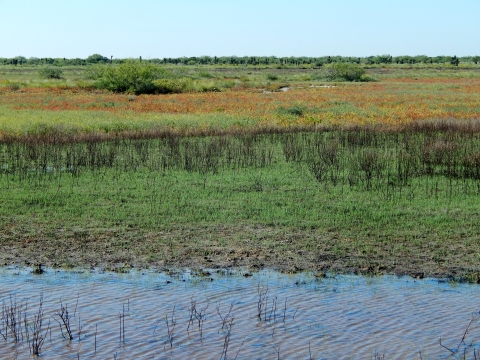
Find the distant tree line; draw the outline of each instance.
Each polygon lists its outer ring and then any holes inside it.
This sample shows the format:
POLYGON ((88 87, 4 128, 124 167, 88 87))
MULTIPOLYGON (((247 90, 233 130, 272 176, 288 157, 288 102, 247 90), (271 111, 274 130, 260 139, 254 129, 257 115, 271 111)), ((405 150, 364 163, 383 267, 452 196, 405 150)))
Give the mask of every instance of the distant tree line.
POLYGON ((26 58, 22 56, 18 56, 13 58, 0 58, 0 65, 41 65, 64 66, 79 66, 97 63, 105 63, 110 62, 110 59, 100 55, 94 54, 85 59, 77 58, 70 59, 64 58, 40 58, 34 57, 26 58))
MULTIPOLYGON (((220 57, 214 56, 187 57, 173 58, 156 58, 143 61, 158 64, 189 65, 247 65, 258 66, 263 65, 320 67, 326 64, 337 63, 351 63, 368 65, 381 64, 449 64, 457 66, 461 63, 472 63, 476 64, 480 63, 480 56, 468 56, 464 57, 450 56, 440 56, 430 57, 425 55, 411 56, 406 55, 404 56, 378 55, 379 56, 359 57, 329 56, 317 57, 287 57, 265 56, 224 56, 220 57)), ((64 58, 42 58, 17 56, 13 58, 0 58, 0 65, 14 65, 18 66, 27 65, 75 66, 84 66, 89 64, 110 63, 120 64, 128 59, 114 59, 113 56, 108 58, 99 54, 93 54, 85 59, 77 58, 70 59, 64 58)))

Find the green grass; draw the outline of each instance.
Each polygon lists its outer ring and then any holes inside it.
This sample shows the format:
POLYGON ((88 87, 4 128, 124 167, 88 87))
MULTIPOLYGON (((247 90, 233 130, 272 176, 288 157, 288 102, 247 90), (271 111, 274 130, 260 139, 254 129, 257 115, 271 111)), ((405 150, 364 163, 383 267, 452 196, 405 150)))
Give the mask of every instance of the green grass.
MULTIPOLYGON (((325 76, 323 68, 298 68, 270 66, 245 67, 237 66, 185 66, 163 65, 159 67, 168 71, 174 79, 188 79, 191 83, 191 91, 202 91, 202 86, 213 87, 220 89, 237 88, 267 88, 277 84, 309 84, 320 85, 329 81, 325 76)), ((85 87, 92 86, 94 82, 90 77, 92 66, 62 66, 62 79, 43 79, 38 72, 47 66, 23 66, 3 65, 0 68, 0 87, 16 84, 22 87, 85 87)), ((367 77, 380 81, 384 79, 396 78, 419 79, 437 78, 456 79, 460 78, 469 79, 478 79, 480 75, 480 65, 468 64, 461 64, 458 68, 450 65, 430 64, 402 65, 395 64, 388 65, 364 65, 367 77)))
MULTIPOLYGON (((22 260, 60 266, 100 264, 113 267, 123 263, 138 266, 184 265, 208 265, 209 258, 220 267, 241 264, 292 269, 314 269, 376 273, 386 272, 470 278, 476 281, 476 274, 480 272, 478 239, 480 180, 464 172, 459 161, 453 174, 446 157, 437 159, 432 168, 419 158, 410 164, 413 170, 403 178, 397 171, 404 164, 399 150, 409 140, 411 157, 422 156, 425 137, 444 139, 446 133, 406 133, 358 132, 279 134, 256 136, 127 140, 56 145, 11 143, 2 145, 0 153, 0 212, 2 249, 1 258, 6 263, 22 260), (383 167, 376 169, 369 181, 362 156, 371 150, 382 155, 383 167), (330 146, 338 146, 336 158, 319 179, 312 166, 331 150, 330 146), (316 146, 325 146, 318 156, 308 157, 316 146), (258 257, 242 255, 260 252, 258 257)), ((456 140, 470 149, 478 148, 478 138, 458 133, 456 140)))
POLYGON ((76 178, 68 174, 25 180, 19 183, 3 178, 2 185, 9 192, 2 192, 2 214, 25 216, 57 227, 84 227, 86 223, 98 227, 114 227, 153 230, 172 226, 200 224, 235 224, 239 222, 252 225, 291 227, 301 229, 319 228, 330 231, 339 231, 350 237, 402 237, 432 235, 432 231, 445 240, 455 232, 475 236, 479 212, 477 204, 478 198, 469 193, 446 196, 448 189, 447 181, 440 181, 438 197, 425 193, 421 183, 416 184, 416 189, 405 189, 402 195, 399 190, 392 199, 386 199, 382 193, 363 189, 352 189, 347 186, 326 187, 318 184, 308 170, 291 165, 280 164, 267 169, 246 171, 242 173, 226 172, 205 177, 199 174, 176 170, 166 175, 153 173, 146 169, 121 173, 109 171, 99 173, 87 172, 76 178))

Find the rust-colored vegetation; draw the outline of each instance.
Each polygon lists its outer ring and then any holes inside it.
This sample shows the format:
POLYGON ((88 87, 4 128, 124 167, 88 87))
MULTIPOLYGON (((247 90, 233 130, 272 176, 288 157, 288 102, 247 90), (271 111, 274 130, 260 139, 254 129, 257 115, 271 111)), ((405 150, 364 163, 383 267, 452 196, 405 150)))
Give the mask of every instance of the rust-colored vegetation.
MULTIPOLYGON (((144 130, 161 127, 177 128, 175 117, 166 123, 161 116, 188 115, 198 116, 214 115, 218 120, 214 126, 208 125, 211 134, 220 129, 246 127, 255 132, 255 128, 331 125, 366 125, 379 124, 393 126, 404 125, 413 121, 436 119, 471 119, 480 117, 480 79, 464 79, 430 78, 417 80, 405 78, 398 79, 394 78, 370 83, 340 84, 323 87, 319 86, 313 87, 306 84, 296 84, 284 92, 271 92, 260 89, 232 89, 221 92, 189 93, 162 95, 143 95, 135 96, 95 90, 83 90, 76 88, 23 88, 18 91, 1 90, 0 104, 11 116, 7 119, 0 119, 0 128, 8 128, 8 122, 16 122, 14 114, 18 111, 31 110, 44 112, 46 118, 51 111, 77 112, 74 118, 87 117, 90 112, 103 113, 107 116, 112 116, 112 122, 128 122, 127 127, 117 126, 125 130, 135 128, 135 123, 141 123, 145 116, 160 116, 157 121, 151 121, 146 125, 138 125, 144 130), (222 122, 221 116, 239 120, 233 126, 222 122), (249 124, 242 124, 243 119, 250 119, 249 124), (127 116, 128 120, 118 120, 127 116)), ((82 126, 74 119, 72 123, 81 130, 82 126)), ((22 120, 29 127, 32 123, 27 120, 22 120)), ((38 119, 33 122, 43 123, 38 119)), ((201 120, 197 126, 202 126, 201 120)))

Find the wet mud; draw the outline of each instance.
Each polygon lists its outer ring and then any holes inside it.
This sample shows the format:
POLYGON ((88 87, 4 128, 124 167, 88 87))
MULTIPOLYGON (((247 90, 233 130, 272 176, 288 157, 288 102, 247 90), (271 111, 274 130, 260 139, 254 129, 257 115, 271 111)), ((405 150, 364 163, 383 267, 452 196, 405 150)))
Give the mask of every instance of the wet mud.
POLYGON ((28 229, 18 228, 13 224, 0 231, 0 266, 34 266, 39 264, 49 267, 67 269, 81 267, 85 269, 99 268, 110 271, 123 272, 133 269, 145 269, 162 270, 187 268, 199 270, 206 268, 227 269, 246 268, 252 271, 271 269, 286 273, 295 273, 307 271, 370 275, 406 275, 421 279, 425 277, 446 278, 459 281, 480 282, 480 269, 476 255, 460 243, 452 242, 440 259, 435 249, 445 247, 441 240, 416 244, 401 238, 394 241, 380 241, 376 239, 356 239, 343 236, 335 232, 327 232, 317 229, 291 229, 271 227, 242 225, 234 226, 185 226, 152 232, 120 229, 55 229, 28 229))

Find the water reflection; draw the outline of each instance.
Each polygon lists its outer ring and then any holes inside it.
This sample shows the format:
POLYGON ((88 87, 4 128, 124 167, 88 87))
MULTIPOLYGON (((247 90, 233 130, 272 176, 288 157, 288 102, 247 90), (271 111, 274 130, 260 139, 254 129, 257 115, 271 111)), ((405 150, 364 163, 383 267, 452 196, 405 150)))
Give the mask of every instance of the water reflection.
MULTIPOLYGON (((419 350, 424 358, 448 358, 450 353, 439 345, 439 338, 446 347, 456 349, 473 314, 480 309, 480 287, 473 285, 392 277, 333 276, 320 279, 308 273, 289 276, 271 271, 264 271, 245 277, 242 272, 207 271, 200 275, 187 272, 173 273, 134 272, 127 274, 47 270, 43 275, 32 275, 29 269, 3 269, 1 276, 0 299, 3 303, 0 344, 0 359, 29 358, 31 349, 26 339, 25 323, 29 329, 31 339, 33 314, 37 314, 39 299, 43 297, 44 322, 42 335, 45 339, 40 354, 47 359, 105 358, 192 359, 232 358, 243 359, 333 359, 344 358, 367 359, 383 353, 386 357, 420 359, 419 350), (23 338, 16 342, 6 323, 6 313, 15 305, 23 338), (68 307, 73 341, 63 339, 59 319, 60 303, 68 307)), ((473 321, 466 338, 468 354, 473 358, 473 347, 480 347, 480 325, 473 321)))

